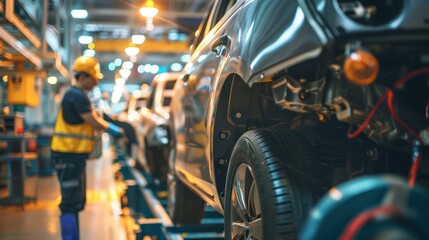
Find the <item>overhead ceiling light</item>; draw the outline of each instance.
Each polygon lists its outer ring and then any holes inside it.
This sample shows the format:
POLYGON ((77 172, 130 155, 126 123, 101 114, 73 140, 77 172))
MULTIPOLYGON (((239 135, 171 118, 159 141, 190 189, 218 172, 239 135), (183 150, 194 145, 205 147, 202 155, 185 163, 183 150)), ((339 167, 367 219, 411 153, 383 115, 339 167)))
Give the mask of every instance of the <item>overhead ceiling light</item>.
POLYGON ((122 59, 118 58, 114 60, 115 65, 118 67, 122 65, 122 59))
POLYGON ((153 65, 149 64, 145 64, 143 70, 144 68, 144 72, 148 72, 148 74, 151 70, 151 66, 153 65))
POLYGON ((170 67, 172 71, 177 72, 181 71, 183 68, 182 64, 178 63, 172 63, 170 67))
POLYGON ((93 42, 93 38, 92 36, 88 36, 82 35, 84 36, 80 36, 78 40, 79 40, 79 43, 84 44, 89 44, 93 42))
POLYGON ((90 57, 94 57, 96 54, 95 50, 91 49, 86 49, 85 51, 84 49, 83 55, 86 56, 90 57))
POLYGON ((155 74, 159 72, 159 66, 155 64, 151 66, 150 72, 153 74, 155 74))
POLYGON ((177 41, 179 40, 179 36, 178 32, 172 32, 168 33, 168 40, 173 41, 177 41))
POLYGON ((116 67, 114 62, 110 62, 108 65, 108 69, 111 71, 114 71, 116 67))
POLYGON ((126 80, 123 78, 117 78, 115 81, 116 85, 121 85, 121 86, 125 84, 126 80))
POLYGON ((145 36, 140 34, 136 35, 132 35, 131 39, 132 41, 132 43, 137 44, 142 44, 145 40, 145 36))
POLYGON ((190 58, 190 54, 185 54, 180 57, 181 61, 186 63, 187 62, 188 62, 190 58))
POLYGON ((125 53, 129 56, 134 56, 138 54, 139 52, 139 48, 134 45, 136 44, 130 43, 128 47, 125 49, 125 53))
POLYGON ((144 7, 140 8, 140 10, 139 10, 142 16, 149 18, 152 18, 156 16, 158 12, 158 9, 154 7, 154 1, 152 0, 147 0, 144 7))
POLYGON ((131 72, 131 70, 122 68, 122 69, 119 70, 119 73, 122 78, 126 79, 130 76, 131 72))
POLYGON ((179 33, 178 41, 186 41, 188 39, 188 35, 184 33, 179 33))
POLYGON ((124 61, 122 65, 122 68, 131 70, 132 69, 134 64, 130 61, 124 61))
POLYGON ((71 14, 73 18, 82 19, 84 19, 88 17, 88 13, 87 10, 81 9, 73 9, 72 11, 71 9, 71 14))
POLYGON ((57 77, 53 76, 47 78, 47 82, 52 85, 56 84, 57 82, 57 77))
POLYGON ((137 69, 138 73, 144 73, 145 72, 144 69, 144 65, 139 65, 137 69))

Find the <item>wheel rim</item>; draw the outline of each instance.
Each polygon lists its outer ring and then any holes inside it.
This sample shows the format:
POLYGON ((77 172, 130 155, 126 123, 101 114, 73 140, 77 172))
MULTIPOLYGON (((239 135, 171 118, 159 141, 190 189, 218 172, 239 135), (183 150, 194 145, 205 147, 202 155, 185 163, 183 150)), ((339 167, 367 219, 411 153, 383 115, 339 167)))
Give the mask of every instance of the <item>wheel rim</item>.
POLYGON ((261 208, 259 193, 256 184, 252 168, 248 165, 243 163, 238 166, 234 179, 231 196, 231 221, 232 225, 231 234, 231 239, 261 239, 263 238, 262 234, 263 232, 261 208))

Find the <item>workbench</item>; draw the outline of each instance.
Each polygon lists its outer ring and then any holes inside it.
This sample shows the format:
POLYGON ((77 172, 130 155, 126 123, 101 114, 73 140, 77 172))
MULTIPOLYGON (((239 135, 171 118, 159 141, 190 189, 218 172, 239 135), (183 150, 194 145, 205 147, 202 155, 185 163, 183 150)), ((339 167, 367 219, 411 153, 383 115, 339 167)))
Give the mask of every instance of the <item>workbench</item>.
POLYGON ((37 152, 27 152, 27 142, 30 140, 36 140, 37 136, 36 135, 24 133, 25 134, 14 134, 0 135, 0 141, 7 143, 7 148, 5 152, 0 155, 0 162, 7 162, 7 175, 8 195, 5 197, 0 199, 0 205, 19 205, 23 211, 25 203, 30 202, 37 202, 37 173, 32 176, 35 180, 30 184, 35 186, 33 196, 27 196, 28 192, 25 188, 30 186, 26 186, 28 178, 26 171, 26 162, 32 160, 34 161, 36 173, 37 171, 37 152))

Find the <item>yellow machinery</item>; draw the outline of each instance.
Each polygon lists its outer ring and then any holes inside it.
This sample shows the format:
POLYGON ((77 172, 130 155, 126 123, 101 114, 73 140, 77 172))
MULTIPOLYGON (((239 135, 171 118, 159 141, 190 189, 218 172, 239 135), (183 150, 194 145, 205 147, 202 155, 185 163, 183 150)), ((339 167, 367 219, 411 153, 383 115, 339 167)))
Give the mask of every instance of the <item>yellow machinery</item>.
POLYGON ((26 105, 32 107, 39 107, 39 102, 38 87, 34 75, 30 74, 18 74, 10 77, 8 81, 8 104, 19 104, 26 105))

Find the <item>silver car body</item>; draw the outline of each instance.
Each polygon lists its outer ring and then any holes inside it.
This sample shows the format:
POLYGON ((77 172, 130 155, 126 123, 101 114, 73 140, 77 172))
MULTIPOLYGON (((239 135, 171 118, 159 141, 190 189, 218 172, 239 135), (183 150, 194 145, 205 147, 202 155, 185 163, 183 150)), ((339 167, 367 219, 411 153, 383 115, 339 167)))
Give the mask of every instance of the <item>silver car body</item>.
POLYGON ((177 177, 207 202, 220 212, 223 212, 222 194, 224 187, 224 173, 219 173, 220 166, 227 160, 222 158, 231 143, 218 141, 223 133, 221 125, 229 123, 218 123, 214 120, 221 114, 229 114, 223 118, 238 125, 242 117, 240 109, 229 109, 227 113, 219 111, 222 103, 222 91, 231 78, 238 77, 244 80, 244 87, 249 87, 258 82, 270 81, 273 74, 305 61, 317 58, 321 55, 325 47, 343 35, 349 35, 365 33, 369 34, 397 29, 408 30, 424 29, 428 30, 429 26, 420 20, 429 16, 427 9, 428 3, 422 0, 404 1, 404 7, 392 21, 378 26, 368 26, 356 23, 347 18, 339 9, 337 1, 317 0, 310 1, 302 0, 293 1, 277 0, 237 0, 224 14, 219 10, 227 1, 215 1, 202 26, 191 57, 176 85, 172 105, 172 123, 175 141, 175 157, 171 159, 177 177))

